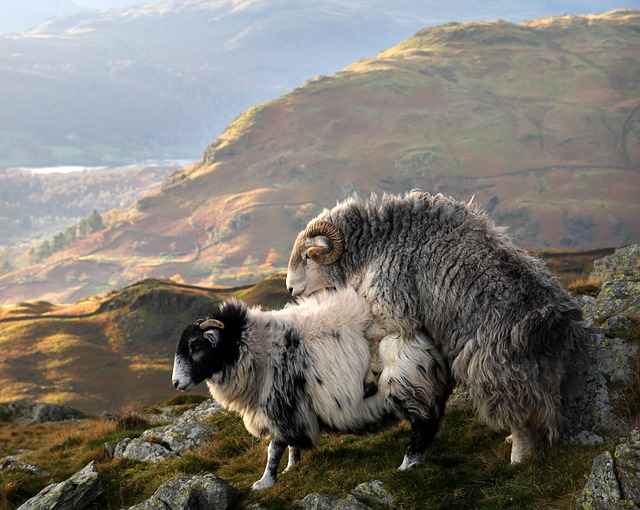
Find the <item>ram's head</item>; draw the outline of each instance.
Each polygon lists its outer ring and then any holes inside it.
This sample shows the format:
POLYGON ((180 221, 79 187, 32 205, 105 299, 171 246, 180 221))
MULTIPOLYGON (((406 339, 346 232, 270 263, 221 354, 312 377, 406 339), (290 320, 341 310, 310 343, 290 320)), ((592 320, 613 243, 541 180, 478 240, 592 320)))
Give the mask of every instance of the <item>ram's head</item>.
POLYGON ((334 266, 342 256, 344 249, 344 244, 342 235, 332 223, 322 220, 317 220, 310 223, 304 231, 299 234, 293 247, 289 263, 286 284, 289 291, 293 296, 304 296, 309 295, 318 290, 329 287, 334 287, 342 282, 336 281, 334 266))

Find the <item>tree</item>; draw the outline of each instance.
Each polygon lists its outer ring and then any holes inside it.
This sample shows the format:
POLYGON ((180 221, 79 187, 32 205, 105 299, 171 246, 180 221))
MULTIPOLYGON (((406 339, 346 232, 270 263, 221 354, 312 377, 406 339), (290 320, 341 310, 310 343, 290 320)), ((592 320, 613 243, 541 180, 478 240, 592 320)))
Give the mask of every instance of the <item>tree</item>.
POLYGON ((92 213, 87 218, 89 229, 89 233, 93 233, 103 229, 104 225, 102 218, 98 211, 94 209, 92 213))

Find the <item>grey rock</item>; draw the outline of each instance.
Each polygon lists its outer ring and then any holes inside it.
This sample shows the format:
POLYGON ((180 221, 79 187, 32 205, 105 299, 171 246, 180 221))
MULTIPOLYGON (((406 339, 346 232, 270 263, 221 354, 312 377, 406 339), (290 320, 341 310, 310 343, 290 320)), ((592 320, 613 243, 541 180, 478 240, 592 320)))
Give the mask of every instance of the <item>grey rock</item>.
POLYGON ((115 447, 110 443, 105 441, 104 446, 104 454, 106 459, 109 460, 113 459, 115 454, 115 447))
POLYGON ((305 510, 372 510, 368 506, 356 499, 353 495, 349 495, 345 498, 341 499, 322 493, 313 493, 300 500, 294 502, 295 505, 305 510))
POLYGON ((606 280, 617 274, 631 272, 640 268, 640 244, 635 244, 616 249, 614 253, 594 261, 594 269, 590 276, 593 278, 606 280))
POLYGON ((634 443, 625 443, 618 446, 615 451, 616 472, 617 472, 623 499, 634 501, 640 506, 640 442, 634 443))
POLYGON ((129 443, 131 442, 131 438, 126 438, 119 442, 118 442, 114 449, 114 453, 113 455, 114 457, 118 457, 123 456, 129 443))
POLYGON ((616 315, 605 320, 604 324, 604 328, 612 332, 620 332, 628 330, 634 327, 635 325, 632 319, 625 315, 616 315))
POLYGON ((607 319, 616 317, 613 323, 608 325, 609 329, 619 331, 628 328, 630 317, 637 316, 640 312, 640 244, 637 244, 618 249, 611 255, 595 261, 591 277, 600 279, 604 282, 597 298, 587 301, 582 299, 581 303, 588 325, 600 325, 607 319), (626 328, 624 322, 628 322, 626 328))
POLYGON ((73 408, 66 406, 34 402, 29 400, 19 400, 8 403, 0 403, 0 421, 10 421, 17 424, 26 425, 38 423, 59 421, 76 420, 84 417, 83 413, 73 408))
POLYGON ((577 509, 587 509, 602 510, 615 508, 621 497, 621 491, 615 474, 614 465, 614 458, 610 452, 606 452, 598 456, 594 461, 590 477, 582 493, 577 502, 577 509))
POLYGON ((218 478, 211 474, 191 477, 179 476, 172 478, 163 484, 149 500, 134 506, 129 510, 224 510, 232 507, 239 497, 239 492, 223 480, 218 478))
POLYGON ((576 504, 577 510, 607 510, 627 508, 636 508, 640 506, 640 441, 635 440, 640 434, 640 429, 636 429, 630 435, 630 440, 617 446, 614 454, 608 451, 601 454, 594 460, 590 477, 576 504))
POLYGON ((134 438, 129 441, 122 454, 126 458, 133 460, 145 462, 160 462, 177 456, 177 454, 161 444, 147 441, 141 438, 134 438))
POLYGON ((632 343, 620 338, 611 339, 595 329, 578 351, 573 353, 567 368, 563 385, 561 389, 565 423, 563 435, 567 442, 583 444, 600 444, 603 435, 624 434, 627 428, 616 416, 613 408, 614 401, 613 388, 628 378, 631 372, 635 358, 638 354, 638 347, 632 343))
POLYGON ((123 456, 134 460, 152 462, 158 462, 181 455, 185 452, 202 446, 206 440, 212 436, 216 428, 208 422, 212 414, 223 411, 222 406, 213 400, 209 400, 186 412, 169 425, 151 428, 145 431, 138 439, 126 439, 115 446, 114 457, 123 456))
POLYGON ((18 510, 82 510, 90 507, 105 491, 105 489, 99 477, 95 467, 95 463, 91 462, 81 470, 65 481, 47 486, 38 494, 21 505, 18 510))
POLYGON ((28 471, 36 475, 41 475, 45 473, 44 470, 34 465, 22 462, 19 455, 12 455, 0 459, 0 470, 11 469, 20 469, 28 471))
POLYGON ((393 495, 388 492, 384 487, 382 482, 379 480, 374 480, 376 481, 359 484, 352 492, 352 494, 369 502, 381 505, 390 505, 393 500, 393 495))

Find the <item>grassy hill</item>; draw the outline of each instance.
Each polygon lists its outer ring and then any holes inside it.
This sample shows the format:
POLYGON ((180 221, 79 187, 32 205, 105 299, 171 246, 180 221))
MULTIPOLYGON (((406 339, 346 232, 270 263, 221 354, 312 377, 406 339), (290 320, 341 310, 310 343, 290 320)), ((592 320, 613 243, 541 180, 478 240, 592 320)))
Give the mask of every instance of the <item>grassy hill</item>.
POLYGON ((640 121, 640 12, 627 10, 592 16, 564 16, 515 24, 500 21, 451 24, 425 30, 374 58, 357 62, 335 75, 318 77, 276 100, 249 109, 209 146, 201 160, 170 175, 159 192, 150 194, 125 211, 112 214, 111 226, 34 267, 0 277, 0 303, 37 299, 67 302, 102 293, 147 277, 168 278, 200 285, 234 285, 259 280, 285 267, 295 236, 311 217, 354 192, 404 192, 417 187, 480 203, 498 224, 507 225, 518 243, 527 248, 593 248, 623 245, 640 240, 640 146, 638 142, 640 121))
MULTIPOLYGON (((131 409, 169 398, 175 393, 170 379, 176 343, 183 328, 196 319, 204 317, 214 304, 235 296, 250 304, 271 308, 281 308, 290 298, 285 288, 284 273, 279 273, 253 285, 225 288, 204 288, 164 280, 150 279, 141 281, 101 297, 91 297, 71 304, 57 305, 44 301, 33 301, 0 306, 0 349, 3 353, 0 369, 0 402, 24 399, 69 405, 89 414, 105 410, 131 409)), ((591 250, 586 252, 558 251, 537 253, 548 263, 551 270, 566 283, 577 280, 592 271, 594 260, 608 254, 612 250, 591 250)))
POLYGON ((265 280, 257 285, 224 289, 208 289, 157 280, 142 281, 103 297, 86 299, 70 305, 54 305, 42 301, 0 306, 0 347, 4 355, 0 368, 0 403, 23 398, 52 403, 64 403, 90 414, 105 410, 119 410, 151 403, 171 397, 175 391, 170 381, 175 345, 183 328, 194 320, 205 316, 214 304, 236 295, 251 304, 279 307, 288 299, 282 275, 265 280))

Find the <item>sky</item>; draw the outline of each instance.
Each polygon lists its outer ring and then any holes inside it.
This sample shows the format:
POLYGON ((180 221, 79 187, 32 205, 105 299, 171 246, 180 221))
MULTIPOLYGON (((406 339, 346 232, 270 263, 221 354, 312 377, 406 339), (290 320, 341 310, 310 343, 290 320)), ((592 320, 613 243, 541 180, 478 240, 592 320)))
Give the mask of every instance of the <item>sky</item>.
MULTIPOLYGON (((70 13, 88 9, 99 10, 118 9, 138 4, 152 2, 153 0, 39 0, 0 0, 0 33, 23 31, 54 15, 70 13)), ((537 6, 542 10, 547 10, 557 4, 558 15, 567 12, 579 13, 581 7, 585 8, 587 12, 596 12, 590 9, 590 4, 596 4, 600 8, 603 3, 608 4, 606 9, 598 8, 597 12, 622 8, 629 8, 640 9, 640 0, 612 0, 608 2, 589 0, 534 0, 524 4, 529 10, 537 6)), ((505 6, 516 4, 524 0, 504 0, 505 6)), ((406 0, 388 0, 392 2, 401 2, 406 0)), ((457 2, 449 0, 449 5, 457 2)))

